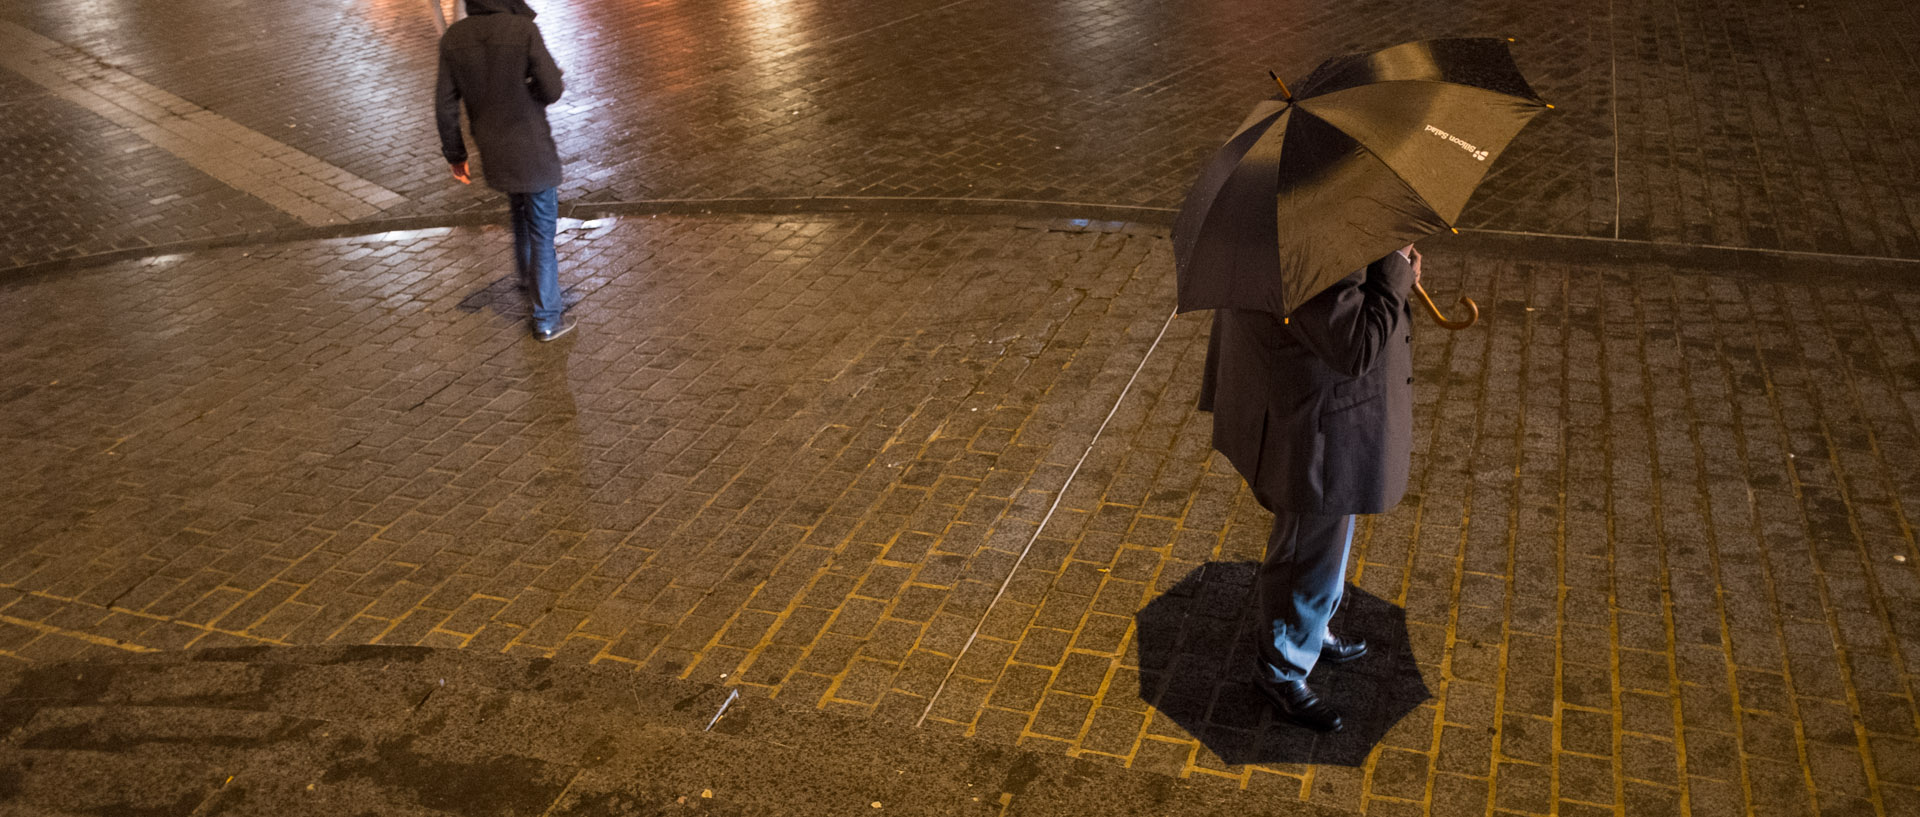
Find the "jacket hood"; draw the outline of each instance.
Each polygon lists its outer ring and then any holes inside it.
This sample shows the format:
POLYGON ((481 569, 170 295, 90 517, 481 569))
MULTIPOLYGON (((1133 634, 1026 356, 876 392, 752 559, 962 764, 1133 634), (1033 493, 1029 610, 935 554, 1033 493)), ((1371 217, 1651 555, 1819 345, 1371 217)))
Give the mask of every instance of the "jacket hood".
POLYGON ((532 18, 537 15, 528 5, 526 0, 465 0, 467 15, 474 16, 497 13, 509 13, 532 18))

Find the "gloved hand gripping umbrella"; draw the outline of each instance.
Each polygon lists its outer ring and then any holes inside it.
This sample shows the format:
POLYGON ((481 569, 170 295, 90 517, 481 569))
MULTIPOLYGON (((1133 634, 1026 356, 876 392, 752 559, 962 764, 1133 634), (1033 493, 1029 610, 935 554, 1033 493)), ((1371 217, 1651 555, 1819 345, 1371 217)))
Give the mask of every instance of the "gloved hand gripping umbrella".
MULTIPOLYGON (((1308 75, 1297 97, 1286 91, 1257 105, 1230 140, 1209 161, 1181 209, 1173 231, 1180 311, 1215 308, 1255 309, 1283 315, 1354 271, 1420 238, 1450 229, 1494 160, 1528 121, 1547 108, 1521 75, 1505 40, 1477 38, 1428 40, 1328 60, 1308 75)), ((1474 320, 1447 321, 1423 290, 1416 289, 1440 325, 1459 330, 1474 320)))

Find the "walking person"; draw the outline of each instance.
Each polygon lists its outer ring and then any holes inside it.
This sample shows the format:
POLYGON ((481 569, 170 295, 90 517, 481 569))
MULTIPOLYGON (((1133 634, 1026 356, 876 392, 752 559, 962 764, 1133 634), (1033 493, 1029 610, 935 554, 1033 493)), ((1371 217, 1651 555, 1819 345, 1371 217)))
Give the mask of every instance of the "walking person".
POLYGON ((546 107, 559 100, 564 92, 562 72, 549 53, 526 0, 465 0, 467 17, 450 25, 440 39, 435 112, 443 153, 457 181, 471 183, 466 145, 460 127, 460 105, 464 102, 473 135, 482 159, 486 184, 508 196, 515 247, 515 265, 521 284, 530 293, 533 335, 543 343, 571 332, 576 323, 564 314, 554 244, 562 166, 546 115, 546 107))
POLYGON ((1321 732, 1339 731, 1342 715, 1305 682, 1318 660, 1340 663, 1362 657, 1367 644, 1332 635, 1327 624, 1340 603, 1357 514, 1385 513, 1401 500, 1409 477, 1412 419, 1410 290, 1419 282, 1421 257, 1410 245, 1355 272, 1311 298, 1284 318, 1265 311, 1220 308, 1215 313, 1199 407, 1214 414, 1213 443, 1247 480, 1257 500, 1276 516, 1264 558, 1255 578, 1260 627, 1256 683, 1283 720, 1321 732))

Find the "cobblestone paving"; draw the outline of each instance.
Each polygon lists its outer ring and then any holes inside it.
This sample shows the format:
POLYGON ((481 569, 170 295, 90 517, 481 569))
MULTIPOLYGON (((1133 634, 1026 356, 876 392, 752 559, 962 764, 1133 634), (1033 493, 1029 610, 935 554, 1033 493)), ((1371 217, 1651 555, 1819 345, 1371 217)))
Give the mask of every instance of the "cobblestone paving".
MULTIPOLYGON (((1319 743, 1278 725, 1246 686, 1248 577, 1269 521, 1207 444, 1207 418, 1193 411, 1206 318, 1169 316, 1172 276, 1162 227, 1009 216, 664 216, 570 224, 561 257, 583 330, 557 345, 529 342, 499 229, 444 229, 168 255, 57 275, 1 279, 0 659, 40 662, 91 654, 243 644, 415 644, 634 667, 847 715, 1053 751, 1241 790, 1254 810, 1300 801, 1371 814, 1920 814, 1920 586, 1912 509, 1920 506, 1920 308, 1909 263, 1735 255, 1611 257, 1528 236, 1441 242, 1430 277, 1481 299, 1481 326, 1416 339, 1419 449, 1410 499, 1362 528, 1348 625, 1374 635, 1375 656, 1324 679, 1361 728, 1319 743), (1411 677, 1433 696, 1385 705, 1411 677)), ((1522 134, 1462 222, 1478 230, 1920 259, 1920 117, 1912 106, 1920 11, 1888 0, 1772 4, 1353 3, 1340 5, 909 0, 891 3, 547 3, 540 18, 570 83, 554 115, 573 202, 780 197, 976 198, 1169 208, 1250 101, 1332 53, 1428 36, 1504 34, 1555 112, 1522 134)), ((436 217, 500 207, 497 195, 447 181, 426 110, 436 27, 420 0, 259 6, 231 0, 0 5, 2 19, 404 197, 383 216, 436 217)), ((123 248, 296 227, 299 222, 15 73, 0 68, 0 149, 9 186, 0 269, 123 248)))
POLYGON ((402 200, 399 196, 245 127, 70 48, 15 25, 0 20, 0 66, 31 80, 59 98, 84 108, 193 165, 197 169, 314 227, 371 218, 402 200))
POLYGON ((1356 546, 1356 586, 1405 611, 1405 635, 1330 684, 1360 720, 1396 654, 1411 660, 1433 696, 1358 748, 1276 725, 1245 686, 1247 580, 1268 520, 1207 443, 1207 418, 1192 409, 1205 342, 1204 316, 1169 317, 1171 264, 1161 228, 997 217, 648 217, 568 225, 561 260, 583 329, 555 345, 528 339, 499 229, 453 229, 196 253, 1 283, 0 370, 6 512, 0 515, 0 655, 37 662, 116 651, 249 644, 417 644, 629 666, 842 713, 1091 758, 1239 789, 1255 809, 1302 800, 1370 814, 1910 814, 1920 810, 1920 579, 1910 510, 1920 504, 1920 303, 1892 265, 1794 267, 1581 257, 1525 240, 1435 247, 1430 281, 1479 296, 1485 317, 1473 331, 1418 333, 1416 482, 1402 507, 1368 521, 1356 546))
MULTIPOLYGON (((570 176, 561 193, 567 201, 819 196, 972 197, 1175 207, 1199 165, 1254 100, 1271 92, 1266 69, 1297 78, 1330 54, 1430 36, 1511 35, 1521 63, 1558 111, 1522 133, 1462 221, 1469 228, 1908 258, 1920 257, 1920 160, 1908 135, 1920 128, 1912 97, 1920 12, 1892 0, 1750 6, 1726 1, 1682 6, 1633 0, 1588 4, 1497 0, 1459 5, 1374 1, 1318 7, 1218 0, 1179 4, 1080 0, 1036 6, 1011 0, 659 4, 634 0, 570 3, 545 2, 541 21, 569 77, 570 95, 552 111, 570 176)), ((239 0, 9 4, 1 16, 406 197, 389 215, 443 214, 499 206, 487 191, 448 183, 426 111, 436 35, 431 11, 419 0, 294 4, 267 14, 239 0)), ((86 156, 59 143, 73 129, 52 112, 34 120, 20 155, 54 169, 31 178, 27 201, 73 195, 76 203, 40 217, 65 229, 9 233, 0 251, 13 265, 113 247, 117 237, 90 226, 112 221, 114 189, 198 190, 163 161, 93 176, 86 156), (77 244, 34 237, 66 232, 77 244)), ((214 208, 175 207, 139 238, 152 242, 227 232, 244 195, 214 208)))
POLYGON ((298 221, 197 171, 181 159, 11 73, 0 71, 0 149, 9 158, 5 176, 18 194, 0 198, 0 218, 9 226, 0 244, 0 264, 10 267, 90 253, 141 247, 215 235, 297 227, 298 221), (112 216, 82 220, 76 216, 82 213, 112 216))

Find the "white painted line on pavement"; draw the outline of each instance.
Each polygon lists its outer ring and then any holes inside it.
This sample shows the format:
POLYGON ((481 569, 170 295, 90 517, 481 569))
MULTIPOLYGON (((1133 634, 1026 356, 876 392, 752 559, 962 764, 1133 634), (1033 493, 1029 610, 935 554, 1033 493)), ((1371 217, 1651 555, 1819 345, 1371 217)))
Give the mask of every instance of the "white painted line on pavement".
POLYGON ((738 688, 734 688, 705 727, 702 731, 710 731, 731 705, 738 697, 739 693, 738 688))
POLYGON ((10 22, 0 20, 0 65, 137 135, 227 185, 255 197, 313 226, 336 224, 371 217, 406 200, 399 195, 123 72, 103 65, 79 51, 10 22))
POLYGON ((1037 541, 1045 530, 1081 469, 1128 395, 1178 313, 1171 310, 1160 331, 1139 362, 1105 418, 1087 444, 1085 449, 1062 485, 1057 489, 1055 499, 1027 543, 960 651, 950 665, 939 686, 929 698, 928 703, 914 726, 919 727, 923 725, 960 664, 1037 541))

